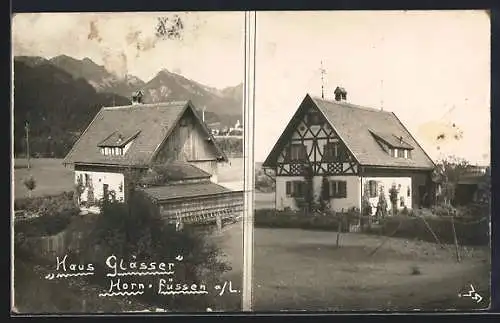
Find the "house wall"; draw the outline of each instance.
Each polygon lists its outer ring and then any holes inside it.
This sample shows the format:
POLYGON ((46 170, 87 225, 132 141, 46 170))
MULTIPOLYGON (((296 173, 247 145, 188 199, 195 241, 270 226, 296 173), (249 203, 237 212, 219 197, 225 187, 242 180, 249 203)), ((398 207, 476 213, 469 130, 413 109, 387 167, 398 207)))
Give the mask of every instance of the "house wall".
POLYGON ((171 160, 182 161, 205 160, 216 160, 217 157, 215 149, 211 143, 206 140, 207 136, 197 122, 192 113, 188 110, 182 117, 169 136, 166 141, 160 149, 156 158, 155 162, 163 163, 171 160))
POLYGON ((392 205, 390 199, 390 191, 393 185, 398 189, 397 201, 398 200, 397 206, 398 210, 404 209, 405 205, 408 209, 412 209, 412 194, 413 190, 412 185, 412 177, 361 177, 361 186, 363 189, 363 194, 367 194, 368 200, 372 207, 372 215, 374 215, 377 207, 382 190, 386 200, 387 210, 388 211, 392 209, 392 205), (376 181, 376 197, 369 197, 369 189, 370 181, 376 181), (403 204, 400 203, 402 198, 403 204))
MULTIPOLYGON (((95 202, 96 201, 101 200, 104 195, 104 184, 108 184, 108 192, 114 191, 117 201, 125 201, 125 189, 124 174, 117 172, 107 172, 89 171, 75 170, 75 176, 74 181, 76 185, 78 182, 78 178, 81 174, 83 182, 82 182, 85 186, 85 175, 89 176, 90 185, 93 192, 95 202)), ((81 202, 88 202, 89 187, 86 187, 81 195, 81 202)))
POLYGON ((385 169, 369 168, 367 167, 363 169, 362 174, 363 177, 379 177, 398 178, 402 178, 411 177, 411 208, 417 208, 421 205, 423 196, 421 196, 420 191, 422 190, 427 193, 429 197, 434 194, 435 194, 435 190, 432 185, 430 179, 431 171, 419 170, 389 169, 385 169))
MULTIPOLYGON (((347 193, 345 198, 330 198, 330 208, 337 212, 346 211, 351 208, 355 207, 360 209, 361 205, 361 178, 358 176, 327 176, 328 180, 333 180, 346 181, 346 187, 347 193)), ((289 208, 296 211, 298 208, 294 197, 286 195, 286 182, 291 181, 305 181, 303 177, 291 176, 276 176, 276 191, 275 195, 276 201, 276 209, 280 210, 284 210, 285 208, 289 208)), ((314 176, 313 181, 314 199, 318 202, 321 193, 323 177, 321 176, 314 176)))
POLYGON ((166 163, 170 161, 181 161, 188 162, 212 175, 211 180, 216 183, 218 182, 218 171, 217 156, 215 148, 212 143, 206 140, 207 136, 200 125, 196 122, 193 114, 188 110, 175 127, 159 151, 154 162, 157 163, 166 163))

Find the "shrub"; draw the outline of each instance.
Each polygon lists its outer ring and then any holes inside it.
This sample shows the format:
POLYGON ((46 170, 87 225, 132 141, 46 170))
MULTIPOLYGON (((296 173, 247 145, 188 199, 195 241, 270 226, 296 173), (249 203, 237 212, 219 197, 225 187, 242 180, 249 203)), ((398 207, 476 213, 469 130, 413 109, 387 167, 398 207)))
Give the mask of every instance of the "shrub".
MULTIPOLYGON (((370 228, 365 233, 372 233, 382 235, 386 235, 393 234, 393 237, 397 237, 409 239, 417 239, 423 241, 436 242, 435 238, 429 230, 423 220, 424 219, 428 224, 436 235, 441 243, 452 244, 454 243, 453 231, 450 217, 445 218, 430 216, 421 217, 393 216, 381 220, 379 228, 370 228)), ((461 245, 487 245, 489 242, 489 223, 487 220, 479 221, 476 219, 467 220, 463 219, 455 219, 455 227, 458 243, 461 245)))
MULTIPOLYGON (((223 273, 231 268, 220 259, 221 252, 213 243, 207 235, 187 227, 182 231, 176 231, 174 226, 166 224, 160 216, 153 212, 149 212, 149 202, 135 194, 129 199, 128 204, 120 203, 107 203, 102 206, 101 213, 91 231, 86 237, 86 241, 78 256, 81 259, 94 261, 97 248, 100 255, 108 256, 114 254, 118 259, 122 258, 129 262, 134 256, 137 261, 152 262, 176 262, 174 282, 181 283, 206 283, 207 289, 213 287, 223 273), (185 258, 178 265, 174 258, 179 254, 185 258)), ((146 293, 140 297, 149 302, 174 310, 191 311, 205 310, 210 304, 211 300, 209 295, 191 295, 187 297, 183 295, 166 296, 153 293, 146 293)), ((153 276, 134 278, 134 281, 157 284, 161 277, 153 276)), ((93 277, 101 284, 109 288, 109 280, 100 274, 93 277)), ((98 272, 104 270, 104 258, 95 265, 98 272)))
POLYGON ((22 198, 14 200, 14 210, 22 210, 26 211, 30 213, 35 213, 41 216, 47 216, 56 215, 64 211, 69 210, 76 210, 76 206, 73 198, 75 192, 64 192, 60 194, 56 195, 52 195, 36 197, 32 198, 22 198))
POLYGON ((411 272, 409 273, 412 275, 420 275, 421 273, 420 267, 416 265, 415 265, 410 268, 411 272))
POLYGON ((23 182, 23 183, 27 189, 29 194, 29 197, 31 197, 32 192, 36 187, 36 181, 33 176, 29 176, 31 177, 25 179, 23 182))
POLYGON ((255 227, 270 228, 290 228, 314 230, 329 231, 338 231, 340 222, 342 225, 342 232, 347 232, 349 228, 349 224, 358 223, 359 219, 359 210, 351 210, 344 213, 335 213, 323 215, 319 215, 316 213, 306 214, 302 211, 278 211, 271 209, 261 209, 255 210, 254 219, 254 223, 255 227))

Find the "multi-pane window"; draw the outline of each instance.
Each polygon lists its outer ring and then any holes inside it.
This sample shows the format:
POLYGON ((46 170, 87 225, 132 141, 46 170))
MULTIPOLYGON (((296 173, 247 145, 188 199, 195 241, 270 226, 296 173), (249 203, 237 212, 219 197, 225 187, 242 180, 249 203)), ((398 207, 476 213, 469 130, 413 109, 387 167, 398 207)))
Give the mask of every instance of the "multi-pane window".
POLYGON ((327 187, 325 188, 328 190, 327 195, 333 198, 346 198, 347 196, 347 188, 346 181, 340 181, 335 180, 327 182, 329 183, 327 187))
POLYGON ((293 161, 303 161, 307 159, 306 151, 306 147, 302 144, 292 144, 290 147, 289 155, 289 159, 293 161))
POLYGON ((377 197, 378 193, 378 185, 377 181, 373 180, 369 180, 371 181, 368 181, 369 191, 369 196, 370 198, 374 198, 377 197))
POLYGON ((301 181, 287 181, 286 184, 286 195, 288 196, 295 197, 299 197, 304 196, 305 190, 305 182, 301 181))
POLYGON ((337 160, 339 156, 340 152, 339 145, 340 144, 331 142, 324 145, 324 159, 327 160, 337 160))
POLYGON ((124 149, 120 147, 103 147, 99 149, 101 153, 102 154, 106 156, 119 156, 123 155, 123 153, 124 149))
POLYGON ((397 151, 397 157, 400 158, 405 158, 405 151, 407 150, 399 149, 397 151))

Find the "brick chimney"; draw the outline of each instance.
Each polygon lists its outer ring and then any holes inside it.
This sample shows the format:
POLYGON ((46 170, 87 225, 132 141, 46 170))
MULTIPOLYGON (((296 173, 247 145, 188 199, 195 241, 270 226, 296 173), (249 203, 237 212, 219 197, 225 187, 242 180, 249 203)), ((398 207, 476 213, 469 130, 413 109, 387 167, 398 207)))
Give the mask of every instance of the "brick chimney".
POLYGON ((346 101, 347 96, 347 92, 344 88, 337 86, 334 92, 335 97, 335 101, 346 101))

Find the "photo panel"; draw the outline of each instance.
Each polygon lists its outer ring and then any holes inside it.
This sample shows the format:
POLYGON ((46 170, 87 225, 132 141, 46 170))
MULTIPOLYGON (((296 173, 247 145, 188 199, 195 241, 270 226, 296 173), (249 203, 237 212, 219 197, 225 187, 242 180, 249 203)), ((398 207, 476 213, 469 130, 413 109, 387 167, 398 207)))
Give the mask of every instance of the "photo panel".
POLYGON ((353 311, 464 310, 487 309, 490 305, 490 199, 490 21, 487 11, 331 11, 257 12, 254 146, 255 174, 253 281, 253 311, 303 310, 316 311, 353 311))
POLYGON ((243 269, 244 151, 245 12, 151 12, 147 13, 29 13, 15 14, 12 21, 13 99, 13 184, 12 244, 13 254, 12 279, 12 314, 41 314, 153 312, 215 312, 240 311, 242 307, 243 269))

